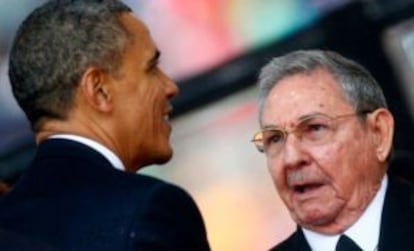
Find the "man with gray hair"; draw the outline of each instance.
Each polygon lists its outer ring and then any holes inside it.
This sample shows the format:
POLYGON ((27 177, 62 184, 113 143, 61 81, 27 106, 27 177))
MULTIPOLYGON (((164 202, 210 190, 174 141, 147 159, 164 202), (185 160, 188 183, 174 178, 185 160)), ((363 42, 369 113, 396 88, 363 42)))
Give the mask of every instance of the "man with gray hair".
POLYGON ((412 250, 414 246, 414 188, 412 184, 407 184, 387 174, 392 146, 394 123, 393 117, 388 109, 382 90, 376 81, 367 70, 357 63, 334 52, 317 50, 292 52, 280 57, 275 58, 262 69, 259 79, 260 96, 259 119, 261 129, 254 136, 252 140, 260 151, 265 154, 269 171, 280 196, 298 226, 297 230, 286 240, 270 250, 313 250, 317 251, 350 250, 412 250))
POLYGON ((35 9, 22 23, 16 35, 10 55, 9 74, 14 95, 30 122, 38 145, 34 159, 22 178, 0 201, 0 228, 49 246, 52 250, 91 251, 151 250, 204 251, 209 250, 205 227, 200 213, 193 199, 183 189, 155 178, 134 173, 149 164, 163 164, 172 158, 172 149, 169 140, 171 129, 169 118, 172 108, 170 101, 179 91, 176 85, 158 66, 160 54, 146 26, 133 14, 128 6, 117 0, 52 0, 35 9))

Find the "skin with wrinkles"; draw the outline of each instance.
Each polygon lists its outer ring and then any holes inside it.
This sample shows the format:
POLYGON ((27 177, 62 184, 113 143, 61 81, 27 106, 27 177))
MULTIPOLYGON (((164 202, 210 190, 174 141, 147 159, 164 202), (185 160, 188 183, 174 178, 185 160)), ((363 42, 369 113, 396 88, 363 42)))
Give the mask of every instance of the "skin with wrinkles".
MULTIPOLYGON (((293 134, 288 135, 284 146, 279 155, 275 156, 267 155, 267 164, 280 196, 286 205, 295 222, 308 229, 327 234, 334 234, 342 232, 358 219, 378 190, 386 168, 386 158, 391 148, 392 128, 393 122, 391 114, 385 109, 381 108, 367 115, 367 119, 361 122, 356 115, 338 121, 334 137, 331 141, 322 145, 312 146, 305 145, 293 134)), ((276 126, 290 130, 297 124, 298 120, 304 116, 316 113, 321 113, 333 117, 345 114, 355 113, 354 109, 344 96, 334 77, 327 71, 320 67, 308 73, 300 73, 282 78, 272 89, 265 101, 261 118, 262 127, 276 126)))

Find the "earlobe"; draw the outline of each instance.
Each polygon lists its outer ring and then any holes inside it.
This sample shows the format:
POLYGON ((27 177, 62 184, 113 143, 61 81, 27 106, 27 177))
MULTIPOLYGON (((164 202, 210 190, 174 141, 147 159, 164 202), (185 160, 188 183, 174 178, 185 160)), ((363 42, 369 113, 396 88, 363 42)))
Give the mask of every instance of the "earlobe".
POLYGON ((392 115, 389 110, 383 108, 379 108, 373 112, 370 116, 370 121, 374 135, 375 152, 378 160, 381 162, 385 162, 388 158, 391 151, 394 131, 394 120, 392 115))
POLYGON ((106 112, 111 111, 112 107, 110 91, 108 84, 105 77, 105 73, 99 69, 92 67, 88 68, 82 76, 80 87, 82 88, 82 92, 84 97, 89 105, 94 109, 102 112, 106 112))

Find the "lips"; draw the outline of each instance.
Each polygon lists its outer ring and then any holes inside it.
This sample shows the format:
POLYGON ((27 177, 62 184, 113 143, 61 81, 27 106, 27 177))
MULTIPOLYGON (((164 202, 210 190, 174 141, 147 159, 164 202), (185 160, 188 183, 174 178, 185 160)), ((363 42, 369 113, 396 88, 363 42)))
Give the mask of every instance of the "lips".
POLYGON ((169 133, 171 130, 171 125, 170 120, 173 109, 171 104, 167 104, 166 107, 163 112, 162 117, 162 122, 163 122, 166 129, 169 133))
POLYGON ((291 188, 295 193, 302 194, 310 192, 315 190, 323 186, 323 184, 319 183, 309 183, 307 184, 295 185, 292 187, 291 188))
POLYGON ((173 108, 171 104, 168 104, 166 109, 165 110, 163 114, 164 121, 169 122, 171 114, 172 114, 173 108))
POLYGON ((290 190, 295 194, 302 195, 310 193, 324 186, 324 184, 321 180, 314 177, 312 179, 312 175, 307 175, 304 173, 299 171, 297 172, 293 172, 288 174, 287 179, 287 184, 290 190))

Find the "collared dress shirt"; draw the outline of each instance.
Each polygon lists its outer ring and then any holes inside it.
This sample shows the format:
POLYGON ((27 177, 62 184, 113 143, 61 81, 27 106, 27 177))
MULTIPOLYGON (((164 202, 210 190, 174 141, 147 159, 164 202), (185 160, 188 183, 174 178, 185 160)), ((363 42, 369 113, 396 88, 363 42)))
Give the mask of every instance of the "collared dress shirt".
POLYGON ((120 159, 115 153, 105 146, 95 141, 88 138, 76 135, 70 134, 57 134, 50 137, 48 138, 54 139, 52 138, 59 139, 57 138, 70 140, 78 142, 88 146, 101 154, 111 163, 113 167, 122 171, 126 170, 125 169, 124 165, 120 159))
MULTIPOLYGON (((381 222, 381 218, 384 201, 388 183, 388 178, 386 174, 382 180, 380 188, 371 202, 358 220, 349 228, 343 233, 353 240, 363 251, 374 251, 378 247, 381 222)), ((312 250, 317 251, 334 251, 340 236, 340 234, 336 235, 325 235, 303 228, 304 235, 312 250)))

